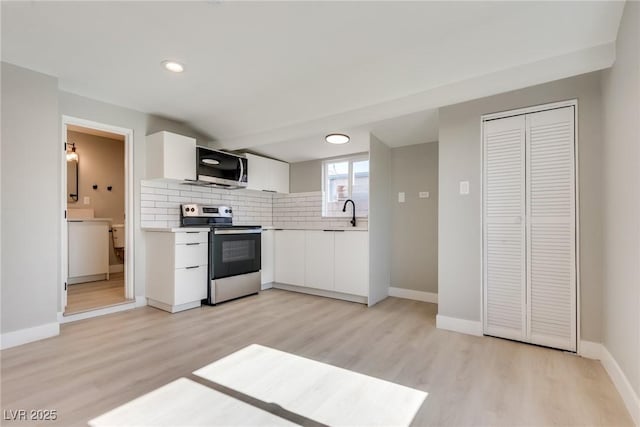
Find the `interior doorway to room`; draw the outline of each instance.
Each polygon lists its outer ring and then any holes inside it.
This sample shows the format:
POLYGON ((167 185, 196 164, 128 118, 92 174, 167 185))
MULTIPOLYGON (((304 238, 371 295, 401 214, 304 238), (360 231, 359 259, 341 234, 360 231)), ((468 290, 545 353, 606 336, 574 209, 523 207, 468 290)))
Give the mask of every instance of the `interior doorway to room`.
POLYGON ((130 223, 132 204, 129 199, 131 193, 129 186, 131 181, 128 166, 130 157, 131 131, 101 124, 65 117, 63 121, 63 136, 65 144, 63 182, 65 212, 61 238, 63 247, 62 273, 62 308, 66 316, 134 302, 134 294, 131 284, 131 227, 130 223))

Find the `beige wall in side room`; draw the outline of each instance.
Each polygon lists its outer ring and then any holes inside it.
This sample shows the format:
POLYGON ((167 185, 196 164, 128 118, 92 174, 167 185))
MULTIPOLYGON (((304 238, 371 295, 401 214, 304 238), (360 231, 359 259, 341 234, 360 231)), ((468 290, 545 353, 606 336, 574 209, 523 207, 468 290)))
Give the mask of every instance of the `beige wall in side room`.
POLYGON ((438 242, 438 142, 427 143, 391 149, 391 178, 392 186, 391 193, 392 219, 391 286, 433 293, 438 293, 437 253, 438 242), (405 203, 398 203, 398 192, 405 192, 405 203), (419 192, 429 192, 429 198, 419 198, 419 192))
POLYGON ((604 282, 604 344, 624 372, 636 393, 635 422, 640 424, 640 330, 640 101, 640 2, 626 2, 616 44, 617 57, 613 67, 603 73, 602 79, 604 123, 603 174, 603 186, 604 282))
POLYGON ((602 178, 601 168, 602 142, 600 72, 595 72, 446 107, 439 109, 439 156, 438 281, 439 315, 475 321, 481 321, 481 197, 480 190, 481 168, 481 115, 489 113, 577 98, 578 102, 580 230, 581 322, 581 339, 600 342, 602 338, 602 178), (470 181, 470 195, 458 195, 459 181, 470 181))
MULTIPOLYGON (((111 218, 113 224, 124 224, 125 210, 125 157, 124 142, 118 140, 72 131, 68 131, 67 136, 67 142, 76 144, 76 151, 79 158, 78 167, 79 171, 78 182, 78 202, 67 204, 69 209, 78 208, 93 208, 95 217, 104 218, 111 218), (83 203, 85 196, 90 198, 90 204, 83 203), (97 191, 92 188, 93 184, 99 185, 97 191), (112 190, 108 191, 107 186, 112 186, 112 190)), ((112 239, 110 239, 110 265, 122 264, 122 261, 118 259, 113 249, 112 239)))

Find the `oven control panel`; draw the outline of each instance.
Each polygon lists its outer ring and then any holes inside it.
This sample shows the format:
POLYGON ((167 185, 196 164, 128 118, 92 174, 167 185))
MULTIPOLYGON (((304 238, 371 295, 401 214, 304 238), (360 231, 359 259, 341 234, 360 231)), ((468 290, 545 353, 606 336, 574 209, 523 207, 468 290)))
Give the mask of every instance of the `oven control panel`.
POLYGON ((212 205, 190 204, 182 204, 181 207, 182 215, 185 217, 232 217, 233 212, 231 207, 222 205, 212 205))

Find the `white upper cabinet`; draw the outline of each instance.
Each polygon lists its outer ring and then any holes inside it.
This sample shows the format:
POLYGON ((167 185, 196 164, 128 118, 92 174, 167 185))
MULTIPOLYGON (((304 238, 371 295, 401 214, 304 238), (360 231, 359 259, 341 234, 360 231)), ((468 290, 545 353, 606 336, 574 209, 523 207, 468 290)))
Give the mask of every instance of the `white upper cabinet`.
POLYGON ((146 136, 146 153, 147 157, 146 170, 146 179, 162 179, 183 181, 186 180, 196 180, 196 139, 164 131, 146 136))
POLYGON ((263 157, 248 153, 245 154, 248 161, 248 189, 262 191, 266 191, 282 193, 289 193, 289 164, 284 162, 263 157))

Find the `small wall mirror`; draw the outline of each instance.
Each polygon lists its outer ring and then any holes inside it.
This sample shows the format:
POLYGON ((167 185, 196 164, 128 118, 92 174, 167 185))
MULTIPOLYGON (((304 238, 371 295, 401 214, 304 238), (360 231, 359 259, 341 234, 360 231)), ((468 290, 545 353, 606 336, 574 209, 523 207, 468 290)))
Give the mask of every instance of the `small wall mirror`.
POLYGON ((67 203, 73 203, 78 202, 79 198, 78 193, 78 156, 75 150, 75 145, 72 146, 72 151, 67 153, 67 203))

